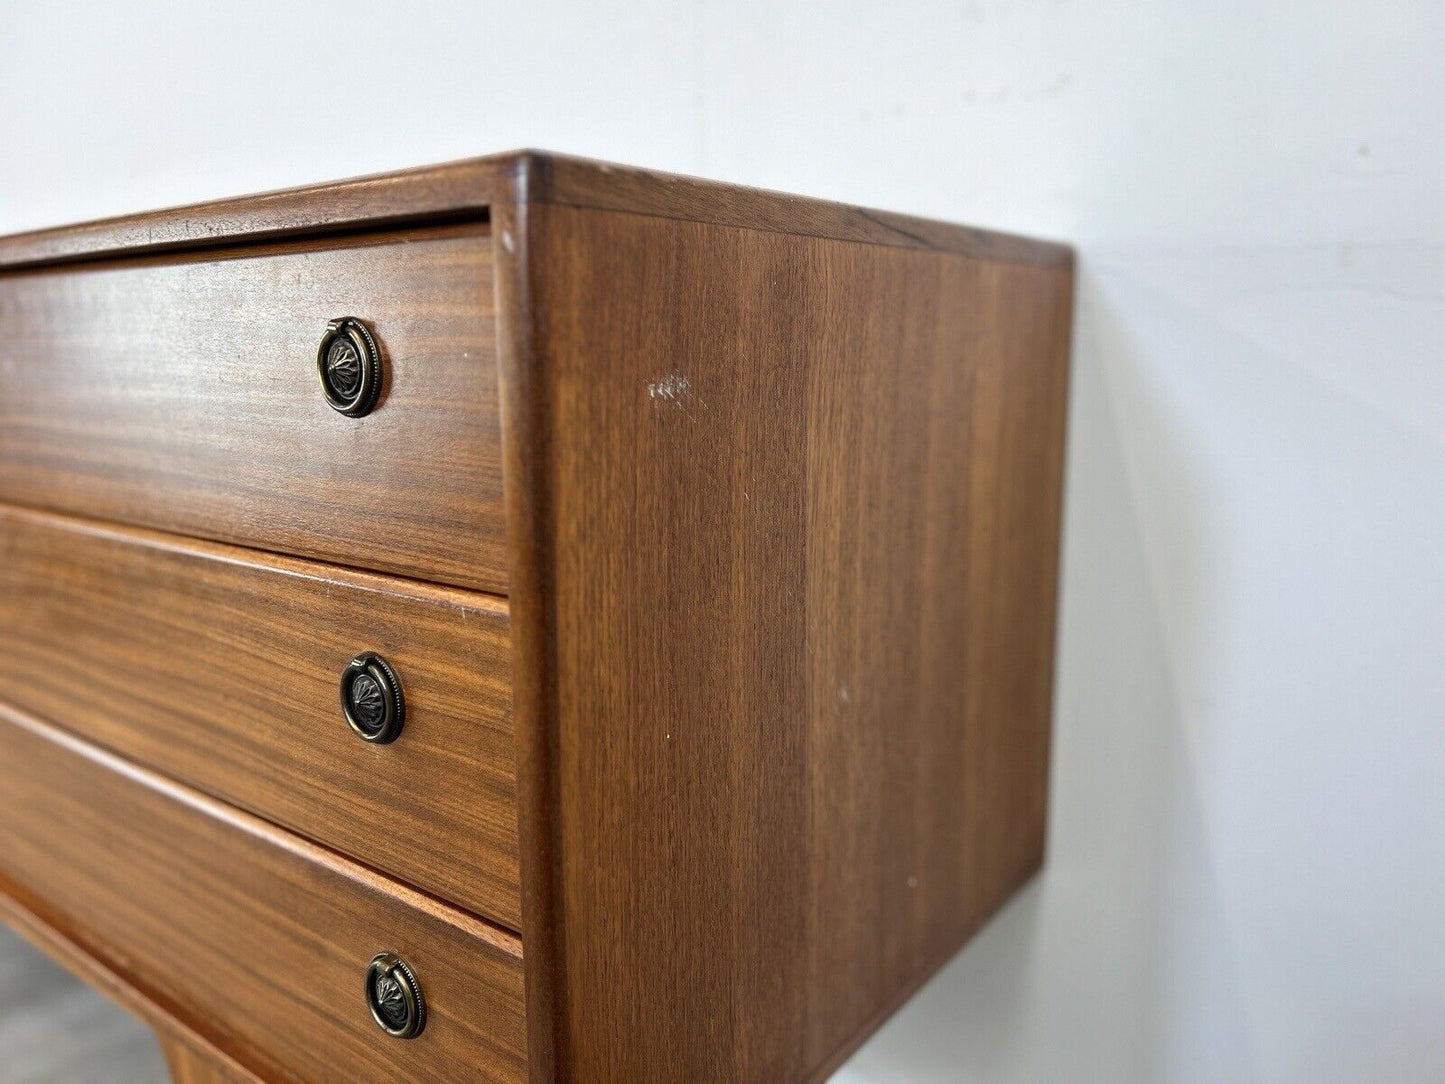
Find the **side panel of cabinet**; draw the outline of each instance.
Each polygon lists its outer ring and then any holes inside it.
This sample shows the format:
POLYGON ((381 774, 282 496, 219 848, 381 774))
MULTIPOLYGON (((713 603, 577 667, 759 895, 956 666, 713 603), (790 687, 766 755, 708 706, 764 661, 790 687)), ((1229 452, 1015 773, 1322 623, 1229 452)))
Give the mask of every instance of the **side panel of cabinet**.
POLYGON ((517 675, 534 1074, 540 1050, 559 1079, 779 1081, 823 1075, 1036 871, 1043 856, 1072 264, 1068 250, 1036 245, 1018 260, 820 238, 537 202, 493 219, 516 257, 498 272, 504 330, 501 357, 517 675))

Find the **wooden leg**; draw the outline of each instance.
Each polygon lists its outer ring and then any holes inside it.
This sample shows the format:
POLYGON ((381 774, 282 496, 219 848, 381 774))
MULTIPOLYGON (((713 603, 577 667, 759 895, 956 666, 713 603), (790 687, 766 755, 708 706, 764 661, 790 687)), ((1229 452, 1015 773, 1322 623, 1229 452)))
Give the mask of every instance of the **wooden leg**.
POLYGON ((236 1072, 233 1067, 221 1063, 212 1055, 202 1051, 183 1041, 159 1031, 157 1037, 169 1068, 172 1084, 254 1084, 255 1078, 249 1075, 236 1072))

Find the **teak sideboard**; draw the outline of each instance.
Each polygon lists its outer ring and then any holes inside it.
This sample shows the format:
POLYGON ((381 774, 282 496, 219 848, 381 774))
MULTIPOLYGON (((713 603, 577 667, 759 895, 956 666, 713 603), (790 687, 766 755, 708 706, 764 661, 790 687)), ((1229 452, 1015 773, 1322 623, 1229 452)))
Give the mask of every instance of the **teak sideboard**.
POLYGON ((150 1023, 179 1082, 772 1082, 823 1079, 1042 864, 1073 261, 1068 248, 963 227, 531 152, 523 152, 0 239, 0 901, 11 924, 150 1023))

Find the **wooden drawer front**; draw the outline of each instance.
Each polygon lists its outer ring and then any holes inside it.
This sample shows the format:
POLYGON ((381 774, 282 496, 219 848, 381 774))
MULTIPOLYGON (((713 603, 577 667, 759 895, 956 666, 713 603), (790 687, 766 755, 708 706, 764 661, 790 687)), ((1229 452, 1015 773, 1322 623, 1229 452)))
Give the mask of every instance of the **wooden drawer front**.
POLYGON ((484 595, 405 581, 43 513, 0 508, 0 698, 515 929, 520 929, 514 741, 511 723, 509 625, 505 602, 484 595), (348 728, 339 705, 339 677, 351 657, 374 650, 392 664, 401 679, 406 708, 404 730, 391 745, 369 745, 348 728))
POLYGON ((521 947, 516 940, 241 813, 145 772, 32 719, 0 708, 0 809, 0 888, 148 997, 264 1078, 314 1082, 515 1081, 526 1079, 521 947), (418 974, 427 1006, 426 1029, 414 1040, 390 1039, 371 1020, 363 991, 367 962, 380 950, 398 952, 418 974))
POLYGON ((357 238, 0 275, 0 499, 504 593, 506 588, 490 239, 484 224, 375 234, 357 238), (353 419, 330 409, 319 387, 315 354, 328 319, 355 315, 370 324, 384 354, 382 399, 371 414, 353 419))

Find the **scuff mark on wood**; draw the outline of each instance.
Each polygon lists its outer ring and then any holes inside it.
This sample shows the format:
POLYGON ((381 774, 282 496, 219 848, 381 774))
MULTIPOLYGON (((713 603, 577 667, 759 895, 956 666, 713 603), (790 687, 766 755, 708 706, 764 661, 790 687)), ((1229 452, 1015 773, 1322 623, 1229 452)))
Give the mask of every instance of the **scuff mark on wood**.
POLYGON ((687 377, 679 373, 670 373, 647 383, 648 396, 656 410, 671 409, 682 411, 690 404, 705 405, 701 399, 694 393, 692 384, 687 377))

